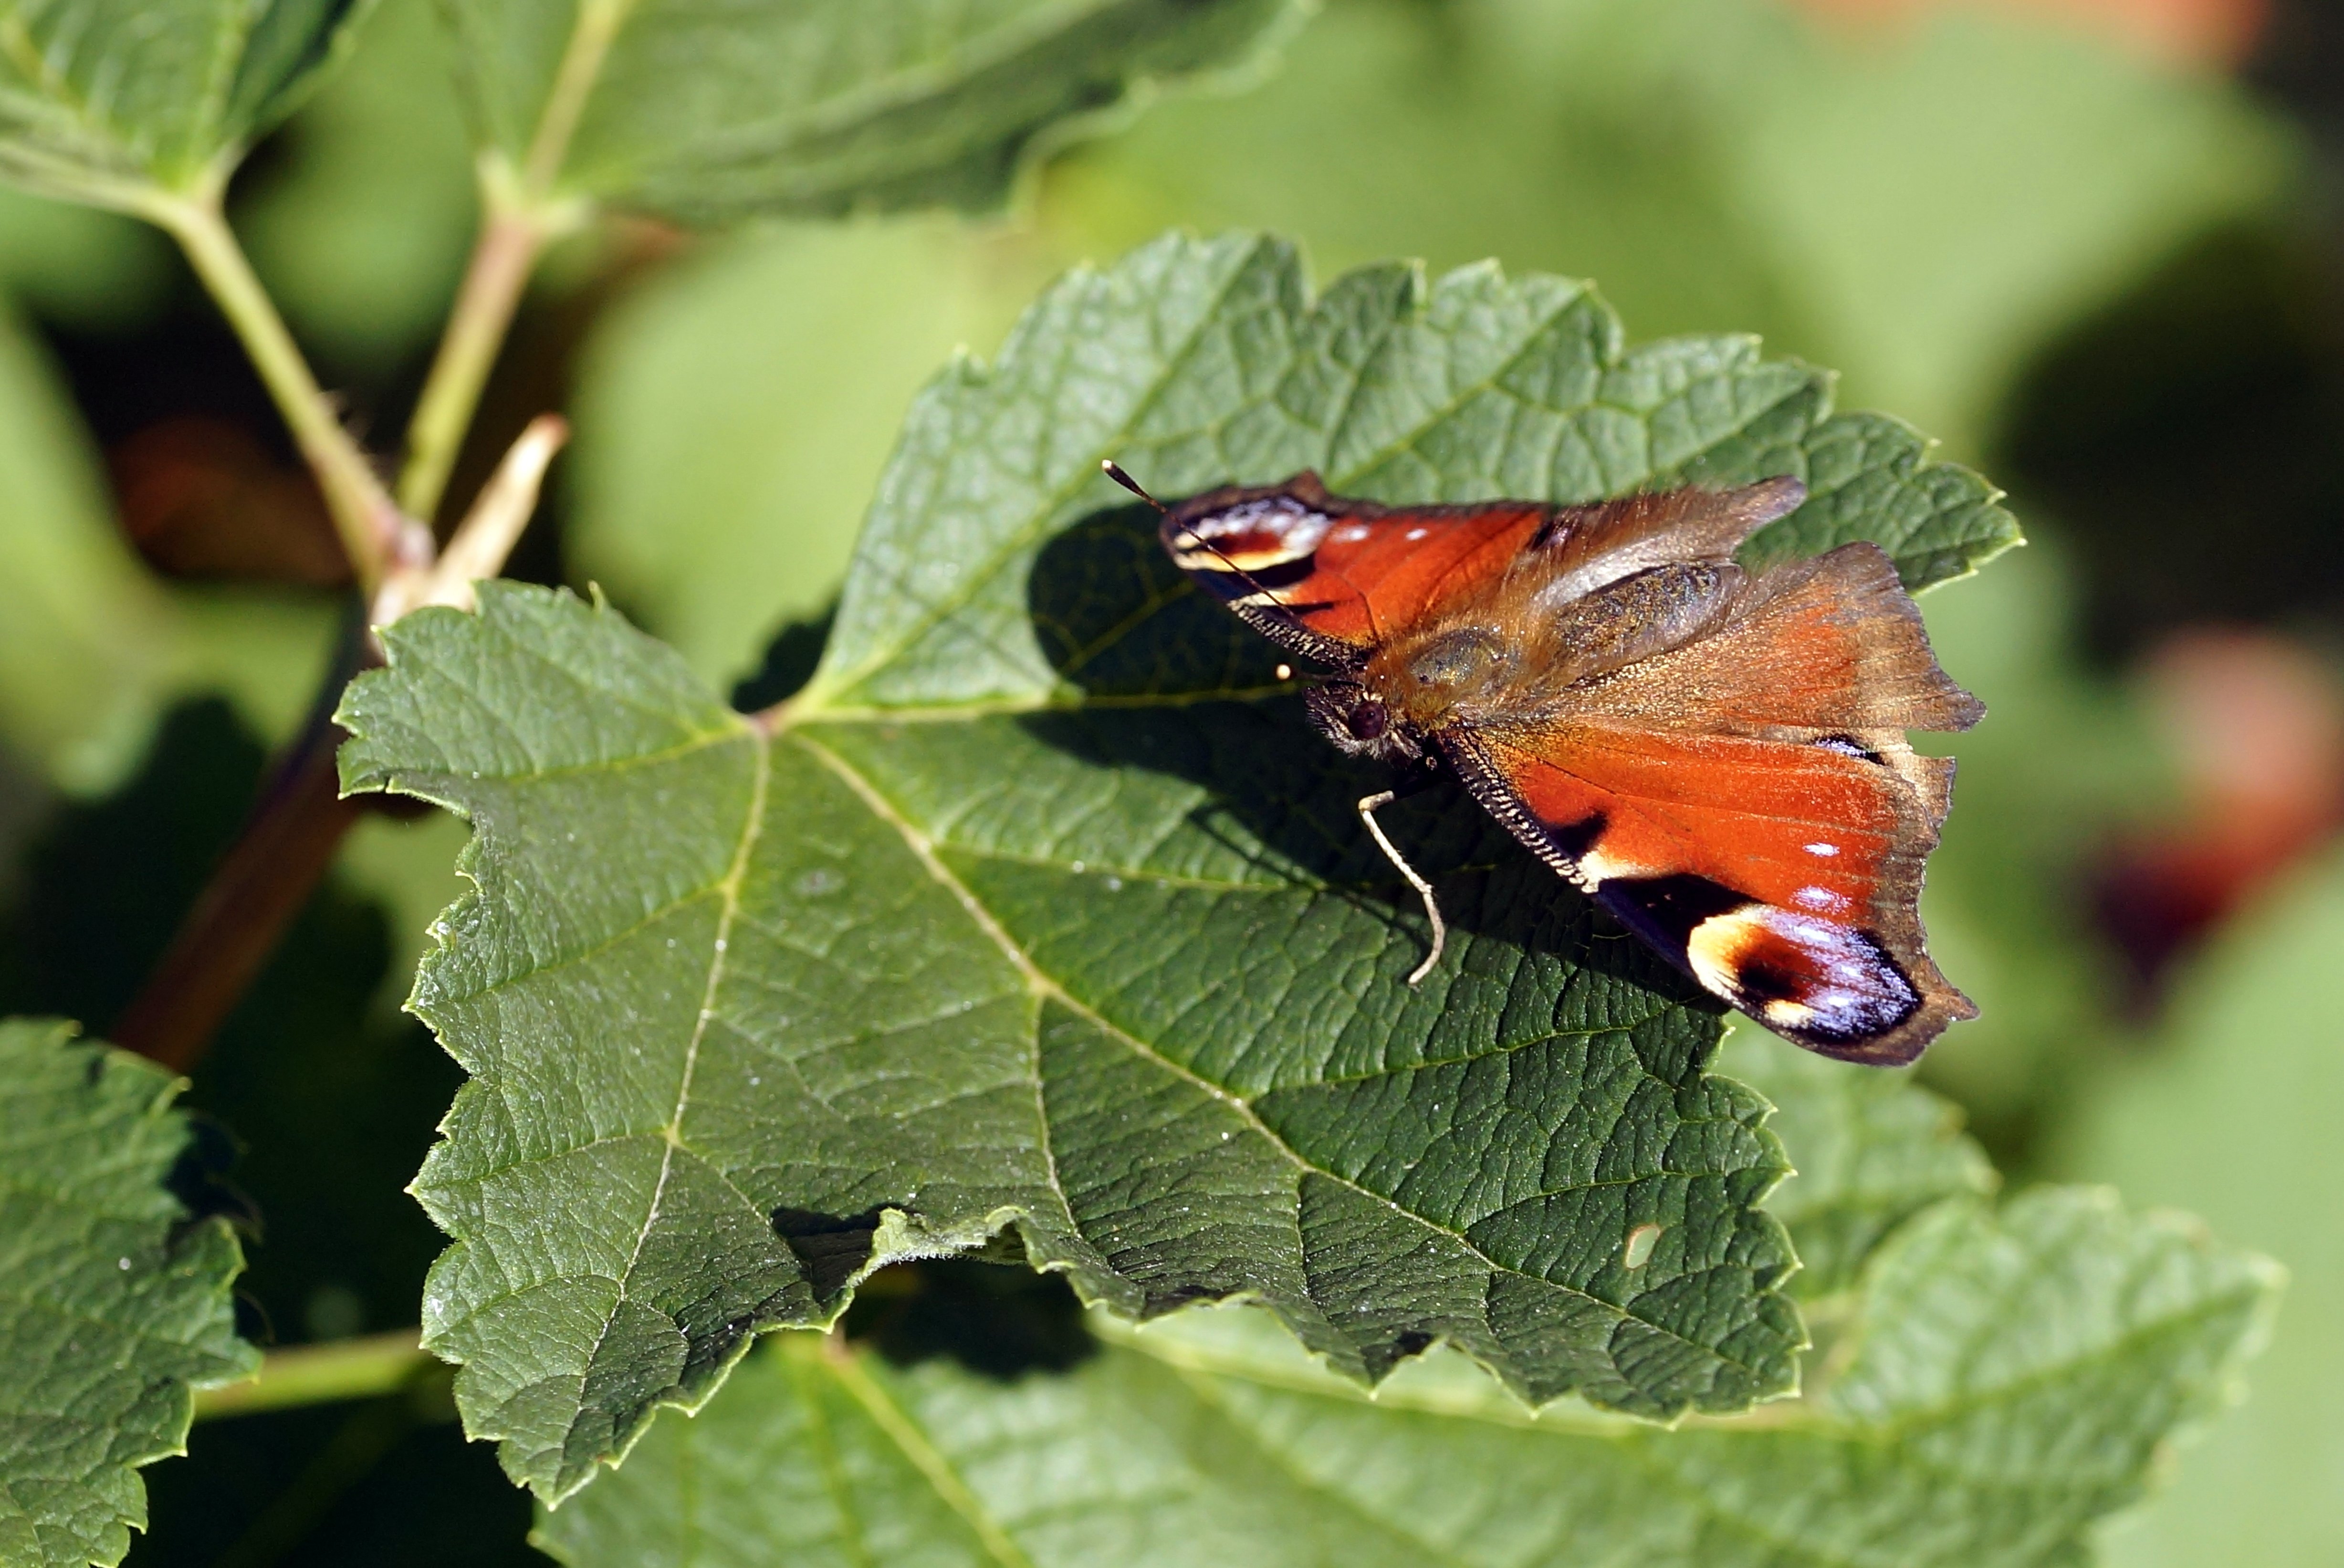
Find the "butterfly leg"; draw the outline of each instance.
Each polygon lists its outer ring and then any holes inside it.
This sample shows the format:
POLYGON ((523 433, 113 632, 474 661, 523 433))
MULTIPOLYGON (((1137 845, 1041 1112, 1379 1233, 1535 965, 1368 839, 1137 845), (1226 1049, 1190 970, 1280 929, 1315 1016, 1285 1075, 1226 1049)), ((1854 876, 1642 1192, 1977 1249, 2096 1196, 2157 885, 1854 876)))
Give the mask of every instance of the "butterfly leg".
POLYGON ((1431 926, 1430 952, 1406 978, 1410 986, 1418 986, 1438 964, 1445 946, 1445 926, 1431 885, 1411 866, 1388 837, 1374 814, 1377 810, 1416 790, 1387 790, 1360 799, 1356 805, 1369 831, 1391 864, 1420 895, 1431 926))

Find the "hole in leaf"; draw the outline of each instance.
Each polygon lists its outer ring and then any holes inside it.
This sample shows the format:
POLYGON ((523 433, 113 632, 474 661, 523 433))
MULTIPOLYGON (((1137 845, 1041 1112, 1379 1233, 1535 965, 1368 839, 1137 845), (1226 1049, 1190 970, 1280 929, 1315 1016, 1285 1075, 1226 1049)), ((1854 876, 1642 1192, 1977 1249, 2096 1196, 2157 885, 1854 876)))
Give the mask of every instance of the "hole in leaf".
POLYGON ((1007 1381, 1030 1372, 1066 1372, 1096 1351, 1079 1302, 1064 1278, 1014 1266, 964 1259, 943 1259, 889 1268, 864 1283, 844 1321, 849 1339, 868 1342, 891 1361, 906 1366, 943 1356, 982 1376, 1007 1381))

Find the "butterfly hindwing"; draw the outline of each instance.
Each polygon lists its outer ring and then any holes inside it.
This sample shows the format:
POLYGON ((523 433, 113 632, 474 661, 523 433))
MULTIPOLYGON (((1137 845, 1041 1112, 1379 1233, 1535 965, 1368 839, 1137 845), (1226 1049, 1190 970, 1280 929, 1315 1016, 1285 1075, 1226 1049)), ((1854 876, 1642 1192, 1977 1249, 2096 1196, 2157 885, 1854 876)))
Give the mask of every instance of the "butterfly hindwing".
POLYGON ((1470 789, 1518 837, 1712 991, 1776 1031, 1825 1054, 1872 1062, 1908 1061, 1951 1019, 1974 1014, 1927 958, 1916 912, 1923 864, 1935 841, 1947 763, 1911 756, 1895 761, 1851 747, 1671 732, 1581 718, 1517 731, 1457 731, 1436 738, 1470 789))

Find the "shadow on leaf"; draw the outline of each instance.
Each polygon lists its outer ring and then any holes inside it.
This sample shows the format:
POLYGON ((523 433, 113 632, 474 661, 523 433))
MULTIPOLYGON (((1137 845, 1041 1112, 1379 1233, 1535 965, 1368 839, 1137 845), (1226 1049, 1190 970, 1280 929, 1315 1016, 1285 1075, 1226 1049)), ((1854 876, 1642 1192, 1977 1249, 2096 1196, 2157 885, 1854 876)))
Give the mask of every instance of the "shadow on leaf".
MULTIPOLYGON (((1159 546, 1154 511, 1135 505, 1092 514, 1056 536, 1041 551, 1029 582, 1028 604, 1036 637, 1061 675, 1086 691, 1087 706, 1032 713, 1020 721, 1035 737, 1100 768, 1165 771, 1203 786, 1213 798, 1191 817, 1197 827, 1249 855, 1275 860, 1282 873, 1327 885, 1397 916, 1414 913, 1418 900, 1364 831, 1356 803, 1394 784, 1391 769, 1339 754, 1311 728, 1296 682, 1277 676, 1286 659, 1274 645, 1192 588, 1159 546)), ((1434 886, 1450 928, 1543 952, 1705 1010, 1718 1010, 1704 994, 1524 850, 1455 784, 1447 780, 1379 814, 1388 832, 1434 886)))

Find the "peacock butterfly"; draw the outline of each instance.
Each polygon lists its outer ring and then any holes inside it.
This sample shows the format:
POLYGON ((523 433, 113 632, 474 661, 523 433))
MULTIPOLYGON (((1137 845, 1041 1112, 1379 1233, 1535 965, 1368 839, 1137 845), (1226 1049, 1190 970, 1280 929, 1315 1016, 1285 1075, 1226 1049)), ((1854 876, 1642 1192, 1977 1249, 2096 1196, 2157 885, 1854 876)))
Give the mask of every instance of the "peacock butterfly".
POLYGON ((1434 891, 1384 835, 1375 811, 1447 770, 1529 849, 1709 990, 1774 1032, 1822 1055, 1874 1066, 1910 1063, 1951 1022, 1977 1013, 1929 959, 1916 908, 1925 866, 1949 805, 1954 763, 1915 754, 1904 732, 1965 730, 1984 707, 1942 672, 1888 555, 1868 541, 1753 573, 1733 559, 1748 535, 1803 504, 1805 486, 1785 476, 1732 490, 1685 488, 1571 507, 1519 501, 1392 507, 1334 497, 1307 470, 1274 486, 1223 488, 1165 508, 1110 461, 1107 475, 1162 511, 1161 541, 1190 579, 1278 645, 1329 672, 1307 693, 1310 717, 1338 747, 1409 768, 1409 783, 1358 802, 1369 832, 1426 905, 1433 944, 1410 985, 1433 971, 1446 937, 1434 891))

